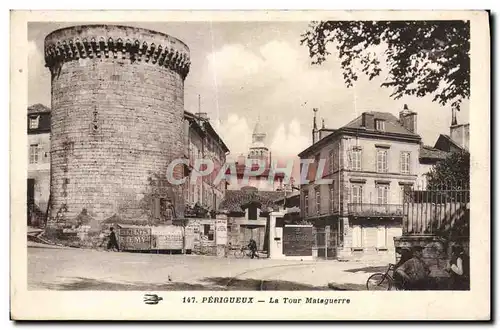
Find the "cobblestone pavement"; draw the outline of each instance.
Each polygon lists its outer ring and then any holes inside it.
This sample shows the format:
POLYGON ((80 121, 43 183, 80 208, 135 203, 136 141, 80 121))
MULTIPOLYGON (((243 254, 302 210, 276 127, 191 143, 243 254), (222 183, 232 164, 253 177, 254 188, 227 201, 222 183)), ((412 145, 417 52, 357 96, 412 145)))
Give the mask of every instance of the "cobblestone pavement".
POLYGON ((31 243, 28 249, 28 288, 38 290, 218 290, 328 290, 328 283, 333 283, 336 290, 364 290, 366 280, 371 273, 384 270, 390 260, 372 262, 307 261, 290 261, 263 259, 248 259, 220 258, 208 256, 126 253, 55 247, 31 243), (263 280, 266 288, 262 288, 263 280))

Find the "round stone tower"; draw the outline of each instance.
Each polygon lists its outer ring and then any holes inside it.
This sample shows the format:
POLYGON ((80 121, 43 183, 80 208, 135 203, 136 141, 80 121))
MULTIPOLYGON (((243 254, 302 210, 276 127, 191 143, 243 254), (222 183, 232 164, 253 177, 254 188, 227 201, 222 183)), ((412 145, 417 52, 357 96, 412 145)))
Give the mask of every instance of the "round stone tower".
MULTIPOLYGON (((175 205, 176 217, 183 217, 182 187, 171 185, 166 178, 168 165, 175 159, 183 157, 184 82, 189 70, 189 49, 183 42, 168 35, 149 30, 131 27, 108 25, 85 25, 56 30, 45 38, 45 62, 51 73, 52 118, 51 131, 51 194, 50 221, 63 222, 72 221, 82 214, 95 220, 94 225, 114 215, 126 221, 145 221, 157 218, 166 205, 175 205)), ((174 168, 174 177, 179 178, 183 176, 183 166, 179 165, 174 168)))

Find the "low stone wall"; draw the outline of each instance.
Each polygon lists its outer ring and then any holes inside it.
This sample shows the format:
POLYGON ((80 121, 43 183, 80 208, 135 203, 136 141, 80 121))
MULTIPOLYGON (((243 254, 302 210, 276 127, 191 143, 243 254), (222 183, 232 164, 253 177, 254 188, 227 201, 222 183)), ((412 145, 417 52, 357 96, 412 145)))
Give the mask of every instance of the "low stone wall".
MULTIPOLYGON (((445 270, 451 255, 451 242, 443 238, 429 235, 430 236, 402 236, 394 238, 396 248, 407 247, 411 248, 417 246, 421 247, 424 262, 428 265, 431 271, 431 277, 448 278, 449 274, 445 270)), ((468 254, 469 241, 465 239, 459 239, 459 240, 452 242, 460 244, 464 247, 468 254)))

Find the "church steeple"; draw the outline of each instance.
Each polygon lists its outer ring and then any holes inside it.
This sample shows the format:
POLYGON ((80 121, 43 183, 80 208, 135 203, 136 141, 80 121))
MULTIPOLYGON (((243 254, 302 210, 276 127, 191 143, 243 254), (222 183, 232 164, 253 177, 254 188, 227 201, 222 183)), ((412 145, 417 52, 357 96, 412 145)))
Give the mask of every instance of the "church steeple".
POLYGON ((253 130, 252 139, 252 144, 249 151, 249 158, 253 159, 257 159, 265 161, 267 165, 269 157, 269 150, 266 145, 265 140, 267 136, 260 122, 260 116, 259 116, 253 130))
POLYGON ((262 126, 260 122, 260 116, 259 116, 255 125, 254 128, 252 136, 252 143, 259 142, 264 142, 265 137, 266 139, 266 134, 264 131, 262 126))

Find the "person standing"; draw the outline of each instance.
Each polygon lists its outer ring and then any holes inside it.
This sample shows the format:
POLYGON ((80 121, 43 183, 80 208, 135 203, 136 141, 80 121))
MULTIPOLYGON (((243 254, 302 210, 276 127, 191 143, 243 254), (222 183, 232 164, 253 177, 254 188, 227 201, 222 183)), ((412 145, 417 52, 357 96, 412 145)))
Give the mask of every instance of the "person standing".
POLYGON ((119 251, 119 247, 114 229, 112 226, 110 229, 109 239, 107 247, 107 250, 114 249, 112 250, 116 249, 116 251, 119 251))
POLYGON ((451 288, 454 290, 470 290, 469 273, 469 259, 464 250, 460 245, 454 245, 452 248, 452 255, 448 265, 447 270, 451 277, 451 288))
POLYGON ((251 252, 251 258, 258 257, 257 253, 257 246, 256 241, 252 238, 251 238, 249 243, 248 246, 251 252))

